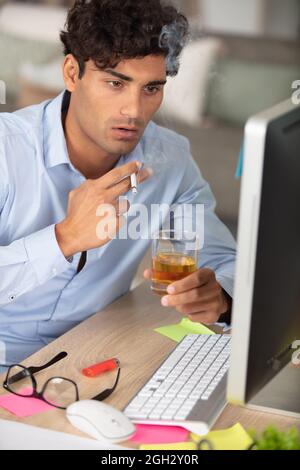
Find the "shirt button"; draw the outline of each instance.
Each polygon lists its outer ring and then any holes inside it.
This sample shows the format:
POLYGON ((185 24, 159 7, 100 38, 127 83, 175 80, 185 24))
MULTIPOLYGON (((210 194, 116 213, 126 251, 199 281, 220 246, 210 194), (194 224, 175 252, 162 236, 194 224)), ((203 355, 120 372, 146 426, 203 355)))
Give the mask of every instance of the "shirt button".
POLYGON ((12 295, 11 294, 9 298, 11 302, 12 301, 16 298, 16 297, 17 296, 13 294, 12 295))
POLYGON ((57 269, 55 268, 52 269, 52 274, 55 275, 57 274, 57 269))

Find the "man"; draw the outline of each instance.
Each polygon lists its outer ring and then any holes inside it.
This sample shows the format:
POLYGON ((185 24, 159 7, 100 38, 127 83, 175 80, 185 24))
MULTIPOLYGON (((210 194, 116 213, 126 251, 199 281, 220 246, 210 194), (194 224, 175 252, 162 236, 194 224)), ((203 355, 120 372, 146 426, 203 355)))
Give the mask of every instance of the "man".
MULTIPOLYGON (((205 204, 205 243, 201 255, 201 266, 196 272, 170 286, 161 303, 167 307, 173 307, 194 321, 212 323, 230 311, 234 275, 235 243, 228 230, 214 214, 215 201, 191 156, 187 139, 150 121, 163 100, 163 88, 167 78, 177 73, 179 56, 188 34, 188 20, 171 6, 162 6, 159 0, 90 0, 78 0, 69 12, 66 28, 61 34, 65 52, 63 71, 66 91, 53 100, 9 114, 1 114, 0 121, 0 338, 6 349, 6 364, 19 362, 128 291, 137 268, 151 242, 142 238, 138 240, 98 237, 99 211, 108 204, 119 209, 109 216, 116 228, 113 235, 118 233, 132 201, 129 175, 136 172, 141 185, 134 201, 150 209, 153 204, 205 204)), ((145 277, 149 278, 151 272, 145 271, 145 277)))

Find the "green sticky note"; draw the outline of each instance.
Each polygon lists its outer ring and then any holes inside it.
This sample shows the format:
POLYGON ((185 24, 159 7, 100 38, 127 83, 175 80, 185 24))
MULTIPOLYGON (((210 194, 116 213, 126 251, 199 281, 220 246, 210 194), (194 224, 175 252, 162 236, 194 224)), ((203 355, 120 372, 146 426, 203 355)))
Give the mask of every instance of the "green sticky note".
POLYGON ((191 437, 194 442, 198 442, 202 439, 209 441, 212 446, 213 450, 247 450, 253 444, 253 440, 251 438, 241 425, 238 423, 232 427, 227 429, 221 430, 212 431, 205 436, 198 436, 194 434, 191 434, 191 437))
POLYGON ((180 323, 166 326, 158 328, 153 330, 179 343, 186 335, 191 334, 203 334, 210 335, 215 334, 214 332, 202 324, 200 323, 193 322, 187 318, 183 318, 180 323))

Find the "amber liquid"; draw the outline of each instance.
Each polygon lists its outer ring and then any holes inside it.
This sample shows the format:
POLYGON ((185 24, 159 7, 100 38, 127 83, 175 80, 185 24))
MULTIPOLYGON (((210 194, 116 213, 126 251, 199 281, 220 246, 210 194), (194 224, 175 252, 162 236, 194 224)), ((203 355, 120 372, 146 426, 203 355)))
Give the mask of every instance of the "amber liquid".
POLYGON ((156 256, 152 260, 152 290, 156 293, 163 295, 165 294, 168 285, 174 282, 182 279, 197 270, 196 259, 181 253, 173 252, 168 253, 158 252, 156 256))

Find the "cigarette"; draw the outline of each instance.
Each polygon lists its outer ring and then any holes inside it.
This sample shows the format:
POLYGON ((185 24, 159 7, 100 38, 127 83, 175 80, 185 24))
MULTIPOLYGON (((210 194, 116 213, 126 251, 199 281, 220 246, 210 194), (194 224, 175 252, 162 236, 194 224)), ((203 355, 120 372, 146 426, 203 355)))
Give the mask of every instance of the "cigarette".
POLYGON ((137 194, 138 190, 137 189, 137 178, 136 173, 132 173, 134 174, 131 174, 130 178, 131 182, 131 189, 133 194, 137 194))

